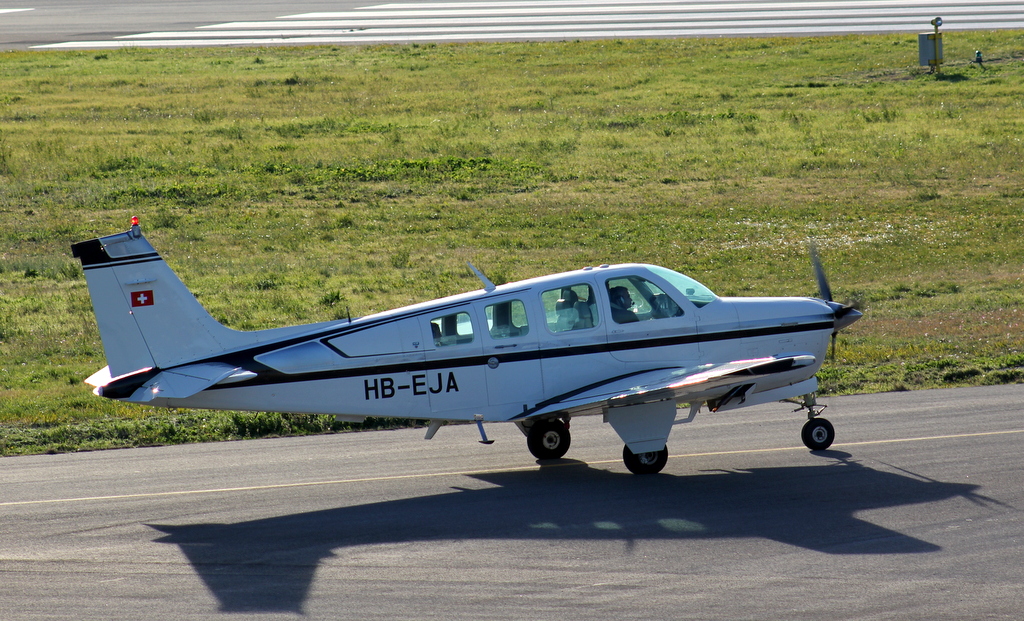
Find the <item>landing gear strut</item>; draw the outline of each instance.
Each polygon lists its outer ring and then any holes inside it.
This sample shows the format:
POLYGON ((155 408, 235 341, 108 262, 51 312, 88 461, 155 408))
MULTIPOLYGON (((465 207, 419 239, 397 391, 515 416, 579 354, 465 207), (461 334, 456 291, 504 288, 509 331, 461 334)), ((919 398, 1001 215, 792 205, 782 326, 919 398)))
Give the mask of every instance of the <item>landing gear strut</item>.
POLYGON ((537 420, 529 429, 527 433, 527 444, 530 451, 537 459, 542 460, 558 459, 565 455, 570 446, 571 440, 568 425, 557 419, 537 420))

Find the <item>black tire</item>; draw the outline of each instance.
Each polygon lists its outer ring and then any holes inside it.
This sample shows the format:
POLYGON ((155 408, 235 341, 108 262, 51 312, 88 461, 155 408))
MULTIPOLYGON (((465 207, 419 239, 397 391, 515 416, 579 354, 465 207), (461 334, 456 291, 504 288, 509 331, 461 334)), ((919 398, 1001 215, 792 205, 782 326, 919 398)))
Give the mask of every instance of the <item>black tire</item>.
POLYGON ((654 474, 660 472, 667 463, 668 455, 667 447, 657 451, 635 454, 625 445, 623 449, 623 461, 628 470, 635 474, 654 474))
POLYGON ((571 438, 568 428, 559 420, 542 420, 534 423, 527 434, 527 444, 530 451, 537 459, 542 460, 558 459, 565 455, 570 446, 571 438))
POLYGON ((820 451, 829 448, 835 440, 835 431, 833 425, 826 419, 816 417, 808 420, 803 427, 801 435, 803 443, 812 451, 820 451))

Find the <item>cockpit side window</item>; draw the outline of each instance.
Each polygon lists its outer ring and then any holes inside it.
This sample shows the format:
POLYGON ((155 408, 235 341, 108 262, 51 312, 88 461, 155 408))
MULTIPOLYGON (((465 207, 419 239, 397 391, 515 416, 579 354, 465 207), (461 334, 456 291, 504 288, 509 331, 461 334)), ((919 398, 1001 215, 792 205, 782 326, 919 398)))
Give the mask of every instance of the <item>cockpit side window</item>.
POLYGON ((431 330, 435 346, 441 347, 471 343, 474 337, 472 322, 468 313, 464 312, 460 312, 435 318, 430 321, 431 330))
POLYGON ((494 339, 502 339, 523 336, 529 333, 529 325, 525 305, 521 300, 509 300, 490 305, 485 308, 485 313, 489 334, 494 339))
POLYGON ((576 284, 546 291, 541 294, 541 298, 548 329, 553 333, 557 333, 596 327, 599 323, 599 315, 593 290, 589 284, 576 284))
POLYGON ((614 321, 619 324, 683 316, 684 311, 673 299, 654 283, 639 276, 627 276, 610 279, 606 281, 610 303, 610 312, 614 321))

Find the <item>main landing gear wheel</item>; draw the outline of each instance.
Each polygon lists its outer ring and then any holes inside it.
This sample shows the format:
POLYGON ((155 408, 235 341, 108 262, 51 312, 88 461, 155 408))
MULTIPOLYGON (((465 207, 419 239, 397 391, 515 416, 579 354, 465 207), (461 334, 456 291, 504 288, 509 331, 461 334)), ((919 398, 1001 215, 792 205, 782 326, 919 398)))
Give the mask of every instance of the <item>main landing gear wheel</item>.
POLYGON ((539 420, 529 429, 527 437, 527 444, 530 451, 537 459, 543 460, 558 459, 565 455, 570 446, 571 438, 568 427, 560 420, 555 419, 551 420, 539 420))
POLYGON ((652 474, 660 472, 667 463, 668 455, 667 447, 657 451, 634 454, 626 444, 623 449, 623 460, 625 465, 629 471, 635 474, 652 474))
POLYGON ((802 430, 801 436, 804 443, 810 450, 815 451, 825 450, 831 446, 835 438, 835 433, 833 425, 827 420, 823 418, 815 417, 809 419, 805 424, 802 430))

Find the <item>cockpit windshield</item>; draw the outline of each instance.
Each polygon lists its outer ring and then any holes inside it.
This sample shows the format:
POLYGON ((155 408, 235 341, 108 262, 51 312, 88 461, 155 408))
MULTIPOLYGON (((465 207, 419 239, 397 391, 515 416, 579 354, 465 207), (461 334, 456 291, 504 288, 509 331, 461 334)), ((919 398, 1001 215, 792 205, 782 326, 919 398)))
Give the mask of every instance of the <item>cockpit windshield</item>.
POLYGON ((697 307, 702 307, 716 300, 717 296, 705 286, 699 282, 687 276, 666 268, 655 266, 651 266, 651 271, 660 277, 666 280, 687 298, 697 307))

